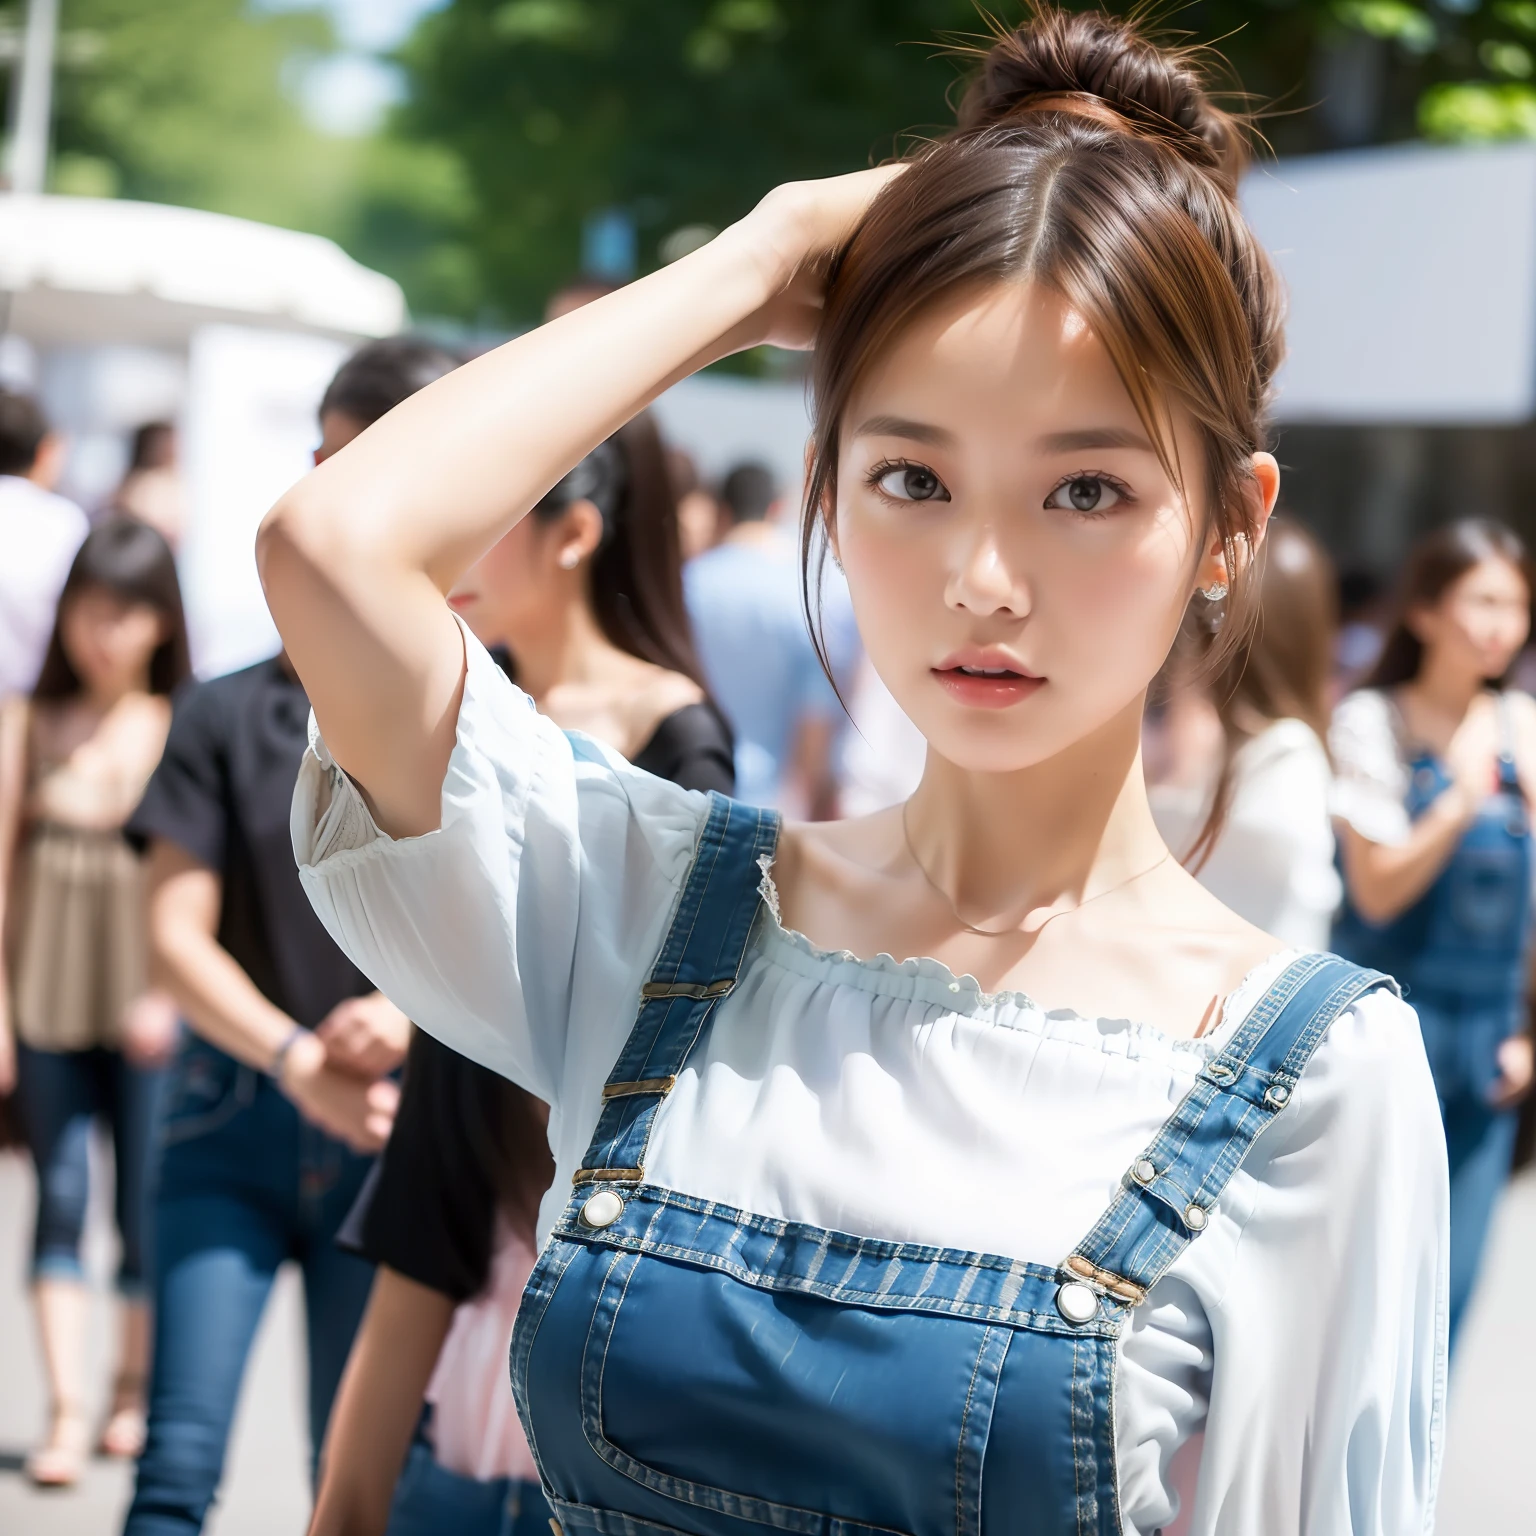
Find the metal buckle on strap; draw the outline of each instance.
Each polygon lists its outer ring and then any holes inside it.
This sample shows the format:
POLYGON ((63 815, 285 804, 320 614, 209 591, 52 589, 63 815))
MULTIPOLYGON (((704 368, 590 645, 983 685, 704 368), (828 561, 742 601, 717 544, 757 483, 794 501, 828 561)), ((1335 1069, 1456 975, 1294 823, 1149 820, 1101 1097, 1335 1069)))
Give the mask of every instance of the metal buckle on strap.
POLYGON ((644 1178, 643 1168, 580 1168, 572 1175, 572 1183, 577 1186, 588 1183, 601 1182, 640 1183, 644 1178))
POLYGON ((1066 1260, 1065 1268, 1073 1274, 1094 1284, 1110 1296, 1133 1306, 1141 1304, 1146 1296, 1145 1288, 1114 1273, 1097 1267, 1080 1255, 1073 1254, 1066 1260))
POLYGON ((642 986, 641 997, 647 1000, 680 997, 695 999, 709 999, 724 996, 734 987, 736 980, 734 976, 705 984, 649 981, 642 986))
POLYGON ((609 1083, 604 1085, 602 1096, 605 1101, 624 1097, 651 1094, 665 1096, 675 1084, 676 1078, 672 1075, 662 1077, 631 1081, 609 1083))

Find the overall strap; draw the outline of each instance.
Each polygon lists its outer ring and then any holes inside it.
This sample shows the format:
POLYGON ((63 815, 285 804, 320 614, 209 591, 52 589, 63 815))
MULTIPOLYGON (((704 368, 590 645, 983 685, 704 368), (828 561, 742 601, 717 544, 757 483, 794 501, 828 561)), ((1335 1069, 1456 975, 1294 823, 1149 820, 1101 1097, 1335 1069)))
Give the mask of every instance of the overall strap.
POLYGON ((761 859, 775 854, 780 824, 778 813, 749 807, 713 793, 710 808, 674 918, 649 980, 643 985, 638 1016, 603 1090, 604 1102, 594 1136, 573 1182, 641 1182, 648 1137, 656 1112, 700 1037, 715 1006, 734 989, 760 902, 761 859))
POLYGON ((1397 990, 1391 978, 1326 954, 1307 954, 1290 963, 1222 1049, 1204 1067, 1184 1099, 1124 1176, 1121 1192, 1066 1261, 1064 1269, 1121 1302, 1136 1305, 1207 1223, 1210 1209, 1265 1128, 1291 1101, 1297 1081, 1332 1023, 1364 995, 1385 985, 1397 990))
POLYGON ((1509 695, 1506 691, 1501 691, 1496 695, 1495 704, 1498 725, 1499 753, 1498 767, 1500 787, 1507 791, 1520 791, 1516 752, 1517 730, 1509 695))

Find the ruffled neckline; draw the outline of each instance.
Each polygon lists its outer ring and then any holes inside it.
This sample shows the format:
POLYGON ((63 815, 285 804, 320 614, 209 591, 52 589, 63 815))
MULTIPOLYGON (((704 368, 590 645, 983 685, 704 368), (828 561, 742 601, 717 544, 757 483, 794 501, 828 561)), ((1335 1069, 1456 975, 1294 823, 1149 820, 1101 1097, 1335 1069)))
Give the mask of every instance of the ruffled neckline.
POLYGON ((1224 999, 1216 1028, 1199 1037, 1177 1037, 1147 1022, 1127 1018, 1091 1017, 1070 1008, 1045 1009, 1031 995, 1014 988, 988 993, 970 973, 956 973, 943 961, 928 956, 899 959, 884 951, 871 957, 820 947, 801 932, 784 926, 770 855, 759 857, 759 892, 764 902, 755 946, 765 957, 811 979, 871 992, 922 1000, 951 1012, 988 1017, 1005 1026, 1055 1034, 1063 1033, 1100 1045, 1115 1037, 1159 1050, 1191 1056, 1195 1067, 1216 1054, 1284 968, 1304 952, 1293 948, 1278 952, 1254 965, 1224 999))

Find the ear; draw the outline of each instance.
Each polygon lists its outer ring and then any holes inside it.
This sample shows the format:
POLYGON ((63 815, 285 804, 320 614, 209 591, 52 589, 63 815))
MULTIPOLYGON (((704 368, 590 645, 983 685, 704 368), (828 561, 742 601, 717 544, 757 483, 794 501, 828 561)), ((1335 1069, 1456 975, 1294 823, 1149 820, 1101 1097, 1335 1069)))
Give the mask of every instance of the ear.
POLYGON ((53 489, 62 477, 67 449, 63 435, 50 431, 41 440, 31 469, 26 476, 44 489, 53 489))
POLYGON ((1196 588, 1220 584, 1230 585, 1237 575, 1247 566, 1262 543, 1277 502, 1280 488, 1280 470, 1276 458, 1266 451, 1253 454, 1251 473, 1244 487, 1249 533, 1236 535, 1233 553, 1237 569, 1229 569, 1228 554, 1219 530, 1214 525, 1197 571, 1196 588))
POLYGON ((555 526, 556 536, 554 543, 557 564, 564 570, 575 570, 594 554, 603 540, 604 522, 600 511, 591 500, 582 499, 571 502, 555 526))
POLYGON ((1402 621, 1404 626, 1421 645, 1429 644, 1433 638, 1432 630, 1435 614, 1433 608, 1429 606, 1414 605, 1407 608, 1403 614, 1402 621))

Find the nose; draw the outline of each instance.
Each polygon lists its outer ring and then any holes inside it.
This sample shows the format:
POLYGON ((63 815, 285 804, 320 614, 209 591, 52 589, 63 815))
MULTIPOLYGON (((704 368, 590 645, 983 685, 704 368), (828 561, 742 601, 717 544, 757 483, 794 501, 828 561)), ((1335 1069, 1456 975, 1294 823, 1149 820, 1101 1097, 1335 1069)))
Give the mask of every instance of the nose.
POLYGON ((989 521, 960 532, 946 583, 945 598, 949 607, 983 617, 1003 613, 1018 618, 1026 617, 1032 606, 1026 583, 1016 571, 1002 548, 996 525, 989 521))

